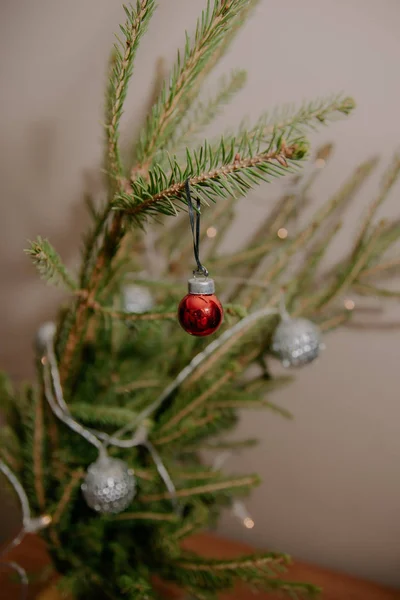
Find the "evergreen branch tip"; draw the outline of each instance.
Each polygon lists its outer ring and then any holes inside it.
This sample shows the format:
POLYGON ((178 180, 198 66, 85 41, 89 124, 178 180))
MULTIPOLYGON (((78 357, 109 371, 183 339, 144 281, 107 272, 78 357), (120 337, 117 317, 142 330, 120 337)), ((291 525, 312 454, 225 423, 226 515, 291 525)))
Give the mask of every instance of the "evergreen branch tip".
POLYGON ((24 251, 32 260, 42 277, 50 283, 56 285, 60 285, 72 291, 77 290, 77 285, 63 263, 59 255, 47 239, 38 236, 35 241, 30 242, 30 247, 24 251))

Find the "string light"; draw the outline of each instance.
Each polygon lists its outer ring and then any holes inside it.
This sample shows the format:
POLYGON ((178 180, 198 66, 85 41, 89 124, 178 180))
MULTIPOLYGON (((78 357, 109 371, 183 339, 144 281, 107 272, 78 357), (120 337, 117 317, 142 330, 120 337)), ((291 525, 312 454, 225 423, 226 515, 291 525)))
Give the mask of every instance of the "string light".
POLYGON ((288 233, 287 229, 283 228, 280 228, 277 232, 277 236, 281 239, 286 239, 288 235, 288 233))
POLYGON ((348 298, 344 300, 344 306, 346 310, 350 311, 354 310, 355 306, 355 302, 352 299, 348 298))
POLYGON ((217 229, 215 227, 211 226, 206 230, 206 234, 208 238, 212 238, 216 237, 217 233, 217 229))
POLYGON ((248 529, 254 528, 255 524, 254 520, 251 517, 244 503, 236 499, 235 499, 232 505, 232 512, 234 516, 241 520, 244 526, 248 529))
POLYGON ((52 523, 52 517, 48 513, 37 518, 31 518, 24 526, 25 532, 30 533, 35 533, 41 530, 46 528, 52 523))
POLYGON ((250 529, 254 528, 255 524, 252 518, 250 517, 246 517, 243 521, 244 526, 249 529, 250 529))

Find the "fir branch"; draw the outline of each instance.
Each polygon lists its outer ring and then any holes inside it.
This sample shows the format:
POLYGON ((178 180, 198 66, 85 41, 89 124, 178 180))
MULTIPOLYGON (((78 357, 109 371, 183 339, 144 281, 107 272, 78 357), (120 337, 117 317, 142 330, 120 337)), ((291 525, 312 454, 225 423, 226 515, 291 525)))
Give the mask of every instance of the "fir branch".
POLYGON ((277 573, 284 572, 291 561, 289 556, 279 553, 269 552, 271 553, 247 555, 229 559, 207 559, 193 554, 185 556, 167 568, 166 577, 186 586, 200 599, 204 592, 206 599, 208 593, 227 588, 232 588, 237 580, 242 580, 248 584, 252 584, 257 589, 286 592, 292 598, 309 597, 319 593, 320 589, 310 584, 285 581, 277 577, 277 573))
POLYGON ((181 421, 207 401, 208 399, 231 379, 234 374, 231 370, 225 373, 209 387, 198 396, 193 399, 180 410, 176 413, 165 423, 160 427, 159 432, 162 432, 178 425, 181 421))
POLYGON ((46 502, 44 481, 43 462, 44 427, 43 397, 41 395, 37 397, 35 409, 34 426, 33 451, 33 465, 35 488, 38 504, 41 510, 44 511, 46 502))
MULTIPOLYGON (((242 337, 248 333, 249 329, 262 319, 260 317, 249 322, 232 336, 223 344, 211 354, 203 364, 199 366, 185 382, 182 387, 186 389, 204 376, 212 366, 223 357, 226 356, 231 349, 242 337)), ((271 307, 271 312, 267 315, 263 315, 265 319, 270 318, 275 316, 272 310, 272 307, 276 305, 281 295, 279 294, 272 298, 265 308, 266 312, 271 307)), ((249 364, 259 355, 259 348, 255 348, 252 352, 248 352, 247 355, 241 360, 246 361, 242 364, 249 364)), ((257 313, 253 313, 248 317, 250 317, 257 313)))
POLYGON ((347 311, 340 314, 331 317, 320 323, 319 324, 319 328, 321 332, 326 332, 335 329, 346 322, 351 316, 351 311, 347 311))
POLYGON ((209 403, 210 409, 222 409, 226 408, 245 409, 252 409, 250 408, 259 409, 266 408, 279 415, 287 419, 293 419, 293 415, 286 409, 272 402, 262 398, 256 399, 253 396, 247 397, 242 394, 239 399, 216 400, 209 403))
POLYGON ((172 312, 156 312, 134 313, 128 313, 124 311, 118 311, 104 307, 103 307, 97 303, 95 306, 95 309, 106 314, 111 317, 125 322, 146 321, 171 320, 176 320, 177 315, 176 311, 172 312))
MULTIPOLYGON (((251 246, 244 251, 242 256, 233 256, 232 263, 239 262, 241 276, 251 282, 253 277, 258 277, 262 266, 263 260, 267 253, 281 247, 285 247, 290 240, 284 241, 277 234, 280 228, 288 227, 290 220, 295 219, 308 200, 307 194, 313 183, 321 173, 321 169, 313 168, 309 174, 300 173, 292 178, 292 191, 283 195, 275 204, 273 209, 255 232, 251 246), (245 256, 248 250, 251 256, 245 256)), ((233 288, 229 297, 235 297, 241 300, 248 286, 245 282, 233 288)), ((316 151, 314 161, 324 157, 328 158, 332 146, 326 145, 316 151)), ((227 266, 223 257, 223 266, 227 266)), ((229 255, 227 260, 230 265, 229 255)))
POLYGON ((231 559, 211 559, 196 557, 195 562, 192 557, 182 558, 173 565, 188 571, 193 571, 205 573, 232 572, 238 577, 248 578, 248 570, 261 569, 266 566, 277 565, 288 565, 292 563, 289 555, 271 552, 263 555, 258 554, 248 555, 231 559))
POLYGON ((396 290, 386 289, 371 285, 358 283, 355 283, 353 286, 354 291, 359 294, 365 296, 379 297, 396 298, 400 298, 400 290, 396 290))
MULTIPOLYGON (((209 261, 211 264, 215 264, 216 268, 225 268, 247 263, 252 262, 257 258, 266 256, 276 245, 276 239, 268 239, 268 240, 254 247, 239 251, 239 252, 220 257, 215 257, 214 260, 209 261)), ((254 281, 253 285, 266 288, 268 285, 258 280, 256 285, 254 281)), ((239 283, 243 283, 248 281, 245 277, 236 282, 239 283)), ((250 285, 252 281, 250 280, 250 285)))
POLYGON ((261 376, 250 380, 243 383, 237 392, 241 393, 242 391, 248 393, 268 394, 277 390, 278 390, 294 381, 294 375, 287 375, 275 376, 272 378, 267 378, 263 373, 261 376))
POLYGON ((95 213, 93 220, 94 220, 94 224, 91 230, 84 236, 82 254, 82 263, 80 275, 80 285, 83 289, 87 284, 91 267, 93 267, 92 261, 101 235, 109 217, 110 213, 110 207, 108 203, 101 211, 95 213))
MULTIPOLYGON (((223 41, 217 46, 212 55, 207 61, 202 70, 197 76, 194 83, 186 95, 185 94, 180 103, 179 110, 174 118, 174 128, 171 127, 171 134, 174 135, 174 130, 183 129, 181 123, 189 111, 192 107, 194 102, 198 96, 202 85, 207 76, 225 54, 239 31, 244 25, 248 18, 259 2, 259 0, 248 0, 247 4, 240 12, 230 25, 224 36, 223 41)), ((172 151, 179 146, 176 142, 173 146, 168 139, 165 142, 165 146, 160 148, 161 153, 164 149, 172 151)))
MULTIPOLYGON (((124 185, 120 175, 122 171, 118 149, 119 123, 127 90, 127 85, 133 69, 133 62, 139 40, 146 28, 154 8, 154 0, 138 0, 136 12, 130 8, 125 7, 127 18, 126 26, 121 28, 125 38, 125 43, 115 47, 114 66, 108 91, 107 108, 107 122, 106 129, 108 145, 108 158, 106 162, 106 169, 110 176, 110 182, 116 180, 116 190, 114 183, 110 186, 110 197, 102 215, 103 224, 106 223, 112 207, 111 201, 114 196, 115 191, 124 185)), ((64 384, 71 365, 76 349, 83 337, 88 326, 90 318, 87 313, 88 304, 95 300, 96 293, 102 279, 105 267, 111 263, 118 250, 120 242, 123 236, 121 215, 117 214, 113 217, 110 227, 105 232, 101 247, 96 256, 93 267, 91 262, 83 266, 81 281, 86 284, 87 298, 80 300, 74 308, 75 315, 71 322, 66 319, 65 326, 66 331, 59 332, 66 336, 60 368, 61 379, 64 384)), ((103 226, 98 223, 88 243, 86 250, 89 256, 103 230, 103 226)))
POLYGON ((363 269, 360 275, 361 278, 374 276, 381 273, 392 269, 396 269, 400 267, 400 258, 394 258, 389 260, 375 265, 367 269, 363 269))
MULTIPOLYGON (((217 267, 224 267, 244 263, 247 268, 244 275, 254 272, 257 266, 259 258, 263 258, 267 253, 275 247, 277 243, 282 243, 276 235, 278 230, 286 225, 289 219, 293 214, 294 210, 298 212, 304 202, 307 192, 317 175, 321 173, 320 169, 316 170, 314 169, 306 179, 300 190, 295 193, 286 193, 278 200, 273 209, 255 233, 252 240, 251 246, 236 253, 231 253, 226 256, 217 257, 214 259, 217 267)), ((316 157, 328 154, 326 147, 322 147, 316 154, 316 157)), ((297 186, 304 175, 301 173, 295 176, 297 186)))
POLYGON ((15 396, 12 383, 10 379, 5 372, 0 371, 0 402, 2 413, 6 418, 8 423, 15 426, 19 419, 18 412, 15 400, 15 396))
POLYGON ((187 517, 183 521, 182 525, 172 533, 174 539, 181 540, 191 535, 200 529, 203 529, 209 522, 210 516, 208 506, 200 499, 191 501, 191 509, 187 517))
POLYGON ((303 268, 299 271, 294 279, 288 285, 285 291, 285 302, 288 310, 291 308, 294 297, 306 292, 308 287, 312 288, 316 285, 314 280, 317 270, 329 247, 331 242, 343 225, 340 220, 332 226, 330 231, 326 232, 322 239, 315 243, 305 258, 303 268))
POLYGON ((187 445, 184 450, 189 453, 192 452, 196 452, 200 450, 209 450, 213 451, 218 450, 230 450, 234 451, 243 449, 244 448, 251 448, 257 446, 259 442, 259 440, 252 438, 243 440, 223 441, 225 440, 210 442, 203 442, 200 444, 196 444, 192 446, 187 445))
POLYGON ((114 47, 114 53, 110 78, 107 92, 106 109, 106 122, 105 127, 107 143, 106 169, 110 177, 117 182, 122 177, 123 171, 118 144, 119 138, 119 124, 128 87, 129 81, 132 75, 135 56, 140 39, 146 30, 155 7, 155 0, 138 0, 136 4, 136 10, 131 6, 124 6, 127 19, 124 26, 120 26, 125 41, 118 40, 114 47))
POLYGON ((20 441, 13 428, 8 425, 2 425, 0 428, 1 439, 0 452, 0 456, 10 469, 15 472, 19 472, 24 463, 21 459, 21 448, 20 441))
POLYGON ((267 149, 260 149, 259 143, 250 143, 244 134, 240 139, 240 143, 234 138, 228 142, 222 139, 216 152, 206 142, 197 152, 187 150, 185 168, 181 167, 175 158, 170 161, 171 172, 169 178, 157 164, 148 172, 149 182, 140 177, 131 182, 131 193, 117 196, 114 206, 139 224, 144 217, 155 213, 176 214, 175 202, 184 202, 184 183, 188 179, 194 194, 202 195, 212 200, 218 197, 226 198, 235 193, 243 195, 255 184, 266 181, 271 177, 281 176, 292 170, 296 163, 306 155, 307 147, 305 140, 291 137, 285 140, 281 137, 274 138, 267 149), (237 148, 242 150, 241 155, 236 152, 237 148))
POLYGON ((153 388, 158 388, 162 386, 161 380, 153 379, 143 379, 145 380, 132 381, 125 383, 119 384, 115 391, 118 394, 126 394, 132 391, 139 389, 146 388, 144 389, 153 388))
MULTIPOLYGON (((218 222, 217 234, 214 238, 211 243, 209 243, 205 250, 204 257, 208 263, 210 257, 215 256, 219 253, 219 249, 232 225, 236 215, 235 209, 235 205, 239 197, 237 194, 226 200, 226 202, 225 210, 221 210, 221 215, 218 222)), ((213 214, 211 212, 210 217, 215 224, 217 218, 212 218, 213 214)), ((208 227, 205 230, 205 235, 207 236, 208 227)))
POLYGON ((135 520, 154 521, 163 521, 168 522, 175 523, 179 521, 179 517, 175 514, 168 513, 146 512, 129 512, 127 513, 123 513, 116 516, 113 518, 117 521, 135 520))
POLYGON ((95 405, 83 402, 69 404, 69 406, 72 416, 77 420, 87 425, 92 425, 110 427, 122 427, 125 423, 134 419, 138 414, 128 408, 116 406, 95 405))
POLYGON ((392 246, 400 239, 400 220, 396 220, 391 222, 383 229, 377 242, 376 247, 369 260, 367 266, 368 268, 373 265, 384 256, 384 255, 389 249, 392 246))
POLYGON ((182 426, 178 429, 162 437, 156 438, 154 439, 154 443, 158 446, 169 444, 186 435, 186 434, 195 430, 198 430, 202 427, 212 422, 216 419, 216 413, 212 413, 205 416, 196 420, 191 421, 184 426, 182 426))
POLYGON ((159 477, 158 472, 143 469, 139 469, 135 468, 135 476, 146 481, 153 481, 159 477))
POLYGON ((209 2, 197 23, 193 44, 191 45, 189 37, 186 33, 186 41, 183 56, 179 53, 170 79, 169 86, 165 85, 158 101, 154 106, 152 113, 141 135, 136 152, 139 163, 136 171, 146 173, 153 159, 155 152, 162 146, 173 130, 176 123, 175 121, 181 104, 195 83, 197 78, 223 42, 230 27, 247 7, 249 0, 215 0, 212 10, 209 2))
POLYGON ((65 479, 67 468, 64 462, 60 460, 59 453, 59 437, 58 422, 51 410, 47 410, 46 415, 46 431, 48 435, 50 459, 52 475, 57 479, 60 480, 65 479))
POLYGON ((326 124, 344 115, 348 116, 355 107, 355 103, 352 98, 341 95, 334 95, 336 96, 323 98, 304 103, 297 111, 292 105, 281 106, 271 112, 261 116, 256 128, 249 132, 249 137, 260 137, 259 128, 262 127, 262 137, 266 140, 277 130, 283 130, 290 128, 299 133, 303 133, 307 130, 315 131, 322 124, 326 124))
MULTIPOLYGON (((176 490, 176 498, 184 498, 196 496, 207 496, 218 492, 229 491, 247 490, 259 484, 259 478, 255 475, 238 478, 234 478, 222 481, 207 484, 199 486, 190 487, 176 490)), ((140 496, 140 502, 154 502, 172 498, 169 491, 159 493, 140 496)))
MULTIPOLYGON (((264 283, 270 284, 277 279, 289 262, 292 256, 304 248, 311 240, 319 229, 322 223, 327 221, 328 218, 345 203, 352 199, 357 191, 376 165, 378 159, 374 158, 360 165, 357 169, 345 183, 341 189, 319 209, 314 214, 309 224, 287 245, 285 250, 280 253, 272 264, 268 266, 267 273, 262 279, 264 283)), ((261 291, 256 289, 251 292, 244 301, 245 306, 249 306, 253 302, 260 296, 261 291)))
POLYGON ((76 469, 71 475, 70 481, 65 488, 52 516, 51 527, 53 528, 59 523, 62 516, 67 506, 76 487, 83 477, 84 477, 85 473, 82 469, 76 469))
POLYGON ((23 468, 20 472, 20 481, 25 490, 30 502, 32 512, 36 512, 40 511, 36 489, 35 475, 33 465, 35 429, 35 421, 38 398, 38 390, 30 384, 26 384, 19 391, 16 401, 21 421, 21 427, 20 431, 21 441, 21 456, 23 464, 23 468))
POLYGON ((58 532, 54 529, 50 527, 49 529, 49 533, 48 533, 50 540, 53 545, 54 548, 60 550, 61 548, 61 543, 58 534, 58 532))
POLYGON ((284 592, 289 597, 293 600, 297 600, 301 597, 306 599, 318 597, 321 593, 321 588, 312 584, 300 582, 293 582, 279 579, 278 577, 273 579, 268 579, 261 587, 270 591, 284 592))
MULTIPOLYGON (((151 321, 161 319, 176 319, 176 312, 166 312, 162 310, 159 312, 153 312, 135 313, 116 310, 110 307, 104 306, 95 300, 89 300, 89 295, 86 289, 80 289, 75 292, 77 296, 83 298, 86 302, 87 307, 94 311, 125 322, 136 321, 151 321)), ((237 314, 234 311, 233 314, 237 314)))
POLYGON ((171 565, 171 572, 168 568, 167 577, 188 586, 200 594, 209 590, 218 590, 228 588, 232 588, 237 580, 242 580, 248 584, 252 584, 255 588, 273 591, 280 591, 285 592, 293 599, 313 596, 319 593, 320 589, 313 585, 300 582, 289 582, 278 578, 276 574, 285 571, 287 566, 291 564, 290 556, 280 553, 270 552, 270 553, 246 555, 228 559, 210 559, 191 554, 183 557, 171 565))
POLYGON ((362 269, 367 262, 369 257, 375 248, 377 242, 382 231, 386 225, 386 221, 381 221, 366 243, 361 247, 355 260, 351 262, 347 269, 337 277, 335 282, 324 292, 323 292, 316 305, 317 310, 322 308, 325 310, 337 296, 344 292, 357 278, 362 269))
POLYGON ((118 586, 120 590, 118 597, 114 596, 114 594, 109 596, 113 600, 118 600, 123 597, 126 600, 160 600, 160 596, 153 587, 149 573, 144 572, 143 566, 137 567, 135 564, 135 571, 129 572, 129 576, 128 574, 121 575, 118 579, 118 586))
POLYGON ((58 254, 47 239, 44 239, 39 236, 36 241, 31 242, 30 248, 24 251, 30 256, 42 277, 48 281, 56 285, 61 285, 74 292, 77 288, 77 285, 67 270, 58 254))
POLYGON ((387 197, 400 175, 400 152, 399 154, 395 154, 389 167, 384 174, 380 192, 377 197, 368 208, 366 215, 359 234, 355 242, 352 256, 355 258, 360 250, 368 233, 371 222, 377 211, 387 197))
POLYGON ((183 481, 188 480, 215 479, 221 476, 218 471, 212 470, 207 471, 203 470, 197 471, 195 470, 191 472, 173 471, 174 477, 177 480, 183 481))
POLYGON ((229 77, 224 76, 220 79, 218 90, 215 96, 206 102, 199 101, 186 120, 181 123, 179 135, 172 135, 166 144, 165 149, 175 152, 180 148, 188 144, 190 140, 215 119, 225 105, 229 103, 235 94, 242 90, 246 82, 247 74, 245 70, 233 70, 229 77))

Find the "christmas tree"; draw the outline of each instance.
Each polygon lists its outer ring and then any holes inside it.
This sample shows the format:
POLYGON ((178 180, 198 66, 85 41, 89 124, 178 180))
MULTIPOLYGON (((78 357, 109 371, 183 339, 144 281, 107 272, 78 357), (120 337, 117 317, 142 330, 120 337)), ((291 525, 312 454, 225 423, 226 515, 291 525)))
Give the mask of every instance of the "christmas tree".
POLYGON ((308 191, 332 149, 327 145, 312 153, 308 168, 300 170, 309 154, 307 133, 353 110, 351 98, 337 96, 266 112, 252 125, 244 124, 220 138, 201 142, 201 132, 245 84, 245 72, 235 71, 221 81, 215 96, 205 100, 200 94, 203 81, 224 53, 257 2, 253 0, 210 0, 166 79, 160 81, 159 91, 131 155, 123 162, 119 139, 121 117, 138 45, 155 8, 154 0, 139 0, 135 7, 125 7, 126 19, 111 57, 106 98, 104 174, 108 200, 100 207, 89 195, 86 202, 93 222, 84 239, 80 272, 71 275, 49 241, 38 237, 27 251, 43 278, 68 290, 71 299, 60 309, 58 323, 42 326, 37 339, 37 382, 15 390, 4 374, 1 386, 1 405, 8 422, 2 429, 0 452, 4 474, 14 473, 26 494, 33 516, 47 516, 39 522, 62 588, 76 598, 147 599, 160 597, 153 578, 178 584, 196 599, 211 599, 240 579, 255 587, 280 591, 296 599, 317 591, 311 584, 286 582, 282 573, 289 559, 285 554, 269 552, 228 560, 208 560, 182 549, 183 539, 213 524, 222 510, 260 483, 257 475, 229 476, 203 460, 202 450, 236 449, 254 444, 254 440, 228 441, 222 435, 234 429, 240 408, 259 407, 286 415, 285 411, 267 399, 265 395, 291 379, 271 376, 268 358, 273 353, 287 366, 300 366, 319 356, 322 334, 349 320, 354 305, 342 301, 348 291, 378 297, 395 296, 398 292, 376 286, 376 279, 399 265, 389 252, 400 235, 399 222, 375 221, 375 215, 400 173, 400 157, 395 156, 385 175, 380 195, 370 204, 349 252, 329 271, 321 267, 331 240, 340 228, 344 210, 376 164, 375 158, 362 164, 339 191, 313 214, 296 236, 289 236, 287 228, 308 202, 308 191), (255 186, 289 174, 291 185, 270 211, 247 246, 228 254, 219 249, 234 217, 235 202, 255 186), (224 322, 210 344, 198 316, 185 309, 180 322, 195 335, 189 336, 177 324, 177 307, 185 291, 184 282, 193 267, 193 235, 197 265, 193 296, 210 296, 212 291, 199 254, 215 279, 224 307, 224 322), (196 291, 198 283, 207 285, 205 295, 196 291), (193 232, 188 223, 187 208, 192 218, 193 232))

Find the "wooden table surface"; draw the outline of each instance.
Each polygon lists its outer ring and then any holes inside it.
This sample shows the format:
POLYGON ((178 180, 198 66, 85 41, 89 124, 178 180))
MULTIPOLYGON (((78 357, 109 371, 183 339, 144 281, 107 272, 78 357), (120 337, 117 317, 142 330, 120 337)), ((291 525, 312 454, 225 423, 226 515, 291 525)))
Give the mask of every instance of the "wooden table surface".
MULTIPOLYGON (((288 571, 287 579, 310 582, 323 587, 323 593, 321 597, 324 600, 400 600, 400 590, 393 590, 383 586, 301 562, 295 562, 288 571)), ((254 551, 248 546, 238 542, 231 541, 209 534, 195 535, 184 543, 186 547, 205 556, 220 558, 225 557, 232 557, 254 551)), ((14 549, 4 560, 14 560, 24 567, 29 574, 38 573, 48 564, 48 557, 43 542, 35 536, 28 535, 20 546, 14 549)), ((254 594, 243 586, 239 586, 234 592, 221 594, 220 600, 271 600, 277 596, 265 593, 254 594)), ((18 585, 12 583, 2 570, 0 578, 0 600, 20 600, 20 591, 18 585)), ((29 600, 38 599, 44 583, 37 582, 29 587, 29 600)), ((178 590, 167 588, 166 595, 170 600, 181 599, 182 596, 178 590)), ((47 596, 48 600, 55 597, 47 596)))

